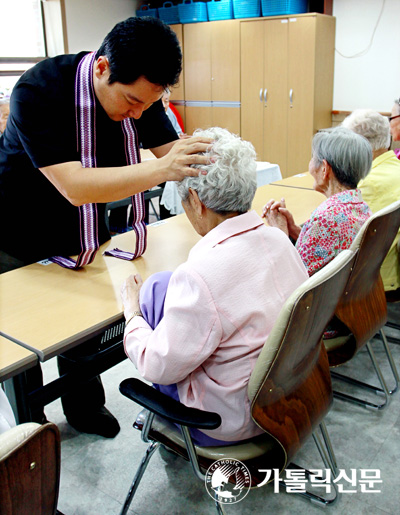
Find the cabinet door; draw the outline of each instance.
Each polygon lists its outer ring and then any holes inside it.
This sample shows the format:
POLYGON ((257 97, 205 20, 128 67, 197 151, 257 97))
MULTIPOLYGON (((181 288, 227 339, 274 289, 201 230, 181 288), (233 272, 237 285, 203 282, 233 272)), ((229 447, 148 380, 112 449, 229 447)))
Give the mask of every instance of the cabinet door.
MULTIPOLYGON (((186 128, 185 115, 185 109, 184 102, 185 98, 184 85, 184 71, 182 70, 179 80, 179 83, 175 86, 171 88, 171 96, 170 98, 172 102, 178 101, 178 104, 175 104, 175 106, 179 112, 183 120, 183 121, 186 128)), ((183 55, 183 27, 180 23, 176 25, 171 25, 170 27, 175 33, 177 37, 181 47, 182 53, 183 55)), ((183 57, 182 59, 182 68, 183 66, 183 57)))
POLYGON ((264 87, 264 21, 257 21, 255 22, 245 22, 241 23, 241 137, 246 140, 251 142, 255 147, 259 160, 263 160, 263 148, 264 144, 263 123, 263 110, 264 110, 262 98, 264 87))
POLYGON ((314 111, 315 49, 316 42, 315 35, 316 17, 304 17, 302 18, 295 18, 287 24, 289 29, 288 48, 288 97, 291 89, 291 102, 289 102, 288 127, 287 135, 288 141, 288 163, 287 172, 289 176, 307 170, 311 154, 311 146, 314 129, 313 125, 314 111))
POLYGON ((282 176, 286 176, 287 164, 288 98, 288 92, 287 88, 288 82, 288 19, 280 20, 264 21, 264 87, 263 96, 264 128, 264 145, 263 160, 278 164, 281 170, 282 176))
POLYGON ((211 27, 211 98, 214 101, 240 101, 240 21, 225 20, 210 23, 211 27))
POLYGON ((213 126, 212 113, 212 107, 198 107, 186 106, 186 121, 185 130, 188 135, 192 135, 194 130, 198 128, 205 129, 213 126))
POLYGON ((231 132, 235 134, 240 134, 240 108, 215 107, 215 105, 212 109, 212 125, 215 126, 227 129, 231 132))
MULTIPOLYGON (((184 75, 183 70, 179 79, 179 83, 171 89, 171 100, 175 100, 182 101, 185 99, 184 90, 184 75)), ((170 27, 175 33, 177 37, 181 47, 182 53, 183 55, 183 43, 182 45, 183 38, 183 34, 182 25, 171 25, 170 27)))
POLYGON ((189 101, 211 101, 211 27, 212 23, 199 23, 197 24, 186 24, 183 26, 184 36, 184 70, 185 92, 185 99, 189 101))

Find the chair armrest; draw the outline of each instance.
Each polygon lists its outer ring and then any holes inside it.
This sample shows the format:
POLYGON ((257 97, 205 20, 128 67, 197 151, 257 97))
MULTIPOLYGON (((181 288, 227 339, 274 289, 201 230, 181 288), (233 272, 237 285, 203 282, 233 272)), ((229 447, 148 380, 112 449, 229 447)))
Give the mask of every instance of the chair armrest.
POLYGON ((138 379, 130 378, 122 381, 119 387, 121 393, 150 411, 164 418, 173 423, 189 427, 210 430, 217 428, 221 425, 221 417, 216 413, 204 411, 194 408, 190 408, 159 391, 138 379))

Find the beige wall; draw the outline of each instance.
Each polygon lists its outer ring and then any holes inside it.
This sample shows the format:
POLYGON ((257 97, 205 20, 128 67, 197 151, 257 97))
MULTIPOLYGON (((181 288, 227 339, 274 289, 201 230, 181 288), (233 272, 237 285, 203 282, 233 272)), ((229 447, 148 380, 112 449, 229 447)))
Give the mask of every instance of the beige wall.
POLYGON ((333 14, 336 18, 336 49, 346 56, 354 55, 366 50, 362 55, 352 58, 345 58, 335 52, 334 93, 333 110, 353 110, 359 108, 370 108, 382 112, 391 111, 394 99, 400 97, 400 31, 397 26, 400 12, 400 0, 365 0, 333 0, 333 14), (383 5, 384 7, 370 47, 369 45, 383 5))
POLYGON ((96 50, 100 45, 106 34, 113 28, 115 24, 131 16, 135 16, 137 1, 133 0, 63 0, 65 7, 65 16, 67 47, 68 53, 75 53, 85 50, 96 50))

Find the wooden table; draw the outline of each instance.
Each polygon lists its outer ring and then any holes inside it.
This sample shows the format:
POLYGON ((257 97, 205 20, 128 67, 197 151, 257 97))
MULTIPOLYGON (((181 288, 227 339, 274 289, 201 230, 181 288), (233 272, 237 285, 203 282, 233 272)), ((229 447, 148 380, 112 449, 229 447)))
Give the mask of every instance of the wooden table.
POLYGON ((309 172, 305 172, 277 181, 271 184, 279 186, 283 186, 295 188, 306 189, 313 190, 314 179, 309 172))
POLYGON ((5 338, 0 336, 0 382, 3 382, 12 377, 34 366, 38 360, 37 355, 21 346, 5 338))
POLYGON ((178 265, 186 260, 190 249, 200 238, 191 226, 184 214, 163 222, 158 222, 148 228, 148 246, 145 255, 132 262, 102 255, 105 249, 117 247, 129 251, 134 251, 135 239, 133 232, 118 235, 100 248, 93 263, 80 270, 70 270, 51 264, 45 266, 37 263, 0 275, 0 301, 2 308, 0 315, 0 333, 36 353, 41 361, 45 361, 103 331, 122 318, 123 308, 120 296, 120 287, 128 275, 138 272, 145 279, 154 272, 162 270, 174 270, 178 265))
POLYGON ((287 208, 292 212, 296 223, 300 225, 309 219, 311 212, 323 202, 326 198, 324 195, 313 190, 290 187, 280 184, 282 182, 274 183, 258 188, 252 207, 261 215, 262 208, 268 200, 273 199, 278 200, 285 199, 287 208))
MULTIPOLYGON (((42 362, 103 331, 122 318, 123 308, 120 296, 120 288, 127 275, 138 273, 145 279, 154 273, 163 270, 174 270, 187 259, 189 251, 200 238, 190 224, 184 214, 148 226, 148 246, 144 255, 132 262, 102 255, 107 248, 118 248, 134 252, 135 241, 133 233, 129 232, 115 236, 100 248, 93 263, 80 270, 70 270, 62 268, 55 264, 43 265, 37 263, 0 275, 0 302, 2 307, 0 315, 0 334, 11 339, 37 354, 42 362)), ((296 222, 300 224, 307 220, 310 214, 324 199, 323 195, 314 191, 271 185, 259 187, 252 206, 260 215, 263 205, 271 198, 285 198, 288 208, 293 212, 296 222)))
MULTIPOLYGON (((148 226, 148 246, 144 255, 132 262, 102 255, 107 248, 118 248, 134 252, 135 242, 133 231, 118 235, 100 248, 93 263, 80 270, 70 270, 62 268, 55 264, 44 265, 37 263, 0 275, 0 334, 28 350, 35 353, 41 361, 45 361, 74 347, 116 325, 123 323, 123 307, 120 295, 121 284, 129 274, 140 273, 144 280, 153 273, 163 270, 174 270, 187 259, 189 251, 200 238, 184 214, 148 226)), ((252 206, 259 214, 267 199, 284 197, 297 222, 302 224, 325 197, 314 191, 269 184, 258 189, 252 206)), ((120 339, 110 355, 99 356, 99 361, 82 368, 80 378, 88 378, 103 372, 125 358, 120 339)), ((77 378, 74 371, 74 377, 57 379, 35 394, 30 405, 41 403, 45 405, 66 392, 77 378)), ((20 404, 29 404, 28 392, 21 394, 20 404)))

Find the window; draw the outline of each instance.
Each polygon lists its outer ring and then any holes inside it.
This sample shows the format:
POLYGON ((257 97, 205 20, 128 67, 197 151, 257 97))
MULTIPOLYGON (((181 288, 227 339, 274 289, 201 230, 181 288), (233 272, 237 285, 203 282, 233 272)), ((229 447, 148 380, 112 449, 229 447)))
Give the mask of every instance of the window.
POLYGON ((46 49, 43 20, 41 0, 0 0, 1 17, 2 21, 0 33, 0 97, 9 95, 13 86, 23 72, 46 56, 46 49))

